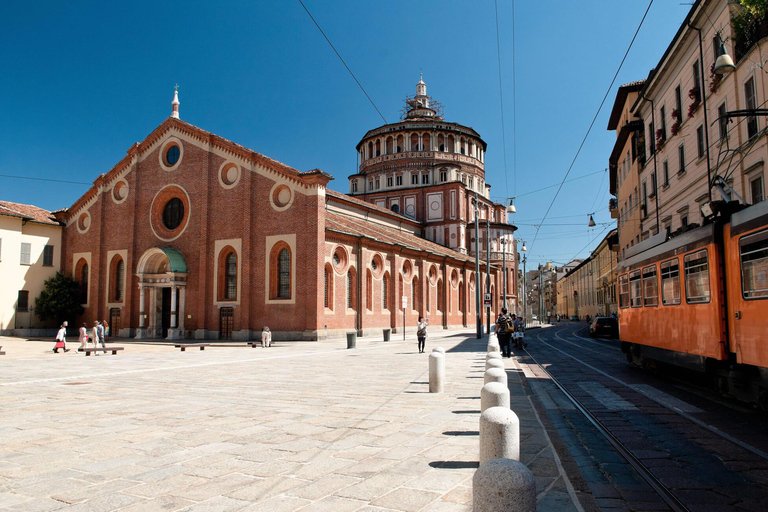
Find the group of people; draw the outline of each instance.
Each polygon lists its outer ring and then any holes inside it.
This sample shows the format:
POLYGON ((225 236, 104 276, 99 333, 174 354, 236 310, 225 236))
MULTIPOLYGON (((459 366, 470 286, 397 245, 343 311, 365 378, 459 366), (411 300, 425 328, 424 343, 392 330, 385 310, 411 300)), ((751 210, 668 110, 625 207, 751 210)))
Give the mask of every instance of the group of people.
POLYGON ((502 356, 507 358, 511 357, 512 339, 514 334, 516 341, 517 347, 520 348, 528 345, 523 339, 523 333, 524 327, 523 323, 515 314, 509 315, 506 308, 502 308, 501 313, 498 318, 495 325, 495 331, 497 335, 502 352, 502 356))
MULTIPOLYGON (((95 349, 100 343, 102 348, 106 348, 105 344, 110 333, 110 327, 108 321, 104 320, 101 322, 95 321, 92 328, 88 329, 87 323, 83 323, 79 330, 79 336, 78 340, 80 344, 77 350, 82 352, 88 345, 88 343, 92 343, 95 349)), ((64 352, 68 352, 66 337, 66 331, 68 326, 68 322, 64 320, 56 336, 53 352, 58 354, 58 349, 62 348, 64 352)))

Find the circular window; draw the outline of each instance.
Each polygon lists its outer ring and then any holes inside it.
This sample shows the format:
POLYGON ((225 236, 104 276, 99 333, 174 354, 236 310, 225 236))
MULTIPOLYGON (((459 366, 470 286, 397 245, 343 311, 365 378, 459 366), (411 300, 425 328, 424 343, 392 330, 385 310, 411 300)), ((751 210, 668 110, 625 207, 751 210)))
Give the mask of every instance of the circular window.
POLYGON ((454 269, 451 274, 451 283, 454 288, 458 285, 458 273, 456 269, 454 269))
POLYGON ((172 145, 167 149, 166 154, 166 163, 170 166, 174 166, 178 161, 180 157, 180 148, 176 145, 172 145))
POLYGON ((226 162, 220 167, 219 174, 219 180, 222 187, 226 189, 233 188, 238 182, 240 178, 240 169, 238 165, 232 162, 226 162))
POLYGON ((127 198, 129 189, 127 182, 123 181, 119 181, 114 185, 112 194, 113 196, 113 200, 117 203, 121 203, 127 198))
POLYGON ((384 265, 383 260, 380 254, 375 254, 371 261, 371 268, 374 276, 379 277, 383 273, 384 269, 384 265))
POLYGON ((288 209, 292 204, 294 197, 292 190, 288 186, 280 184, 276 184, 273 188, 270 195, 272 206, 275 210, 280 211, 288 209))
POLYGON ((91 221, 90 216, 88 212, 83 212, 78 218, 77 223, 77 227, 80 232, 85 233, 89 229, 91 221))
POLYGON ((429 278, 431 283, 433 284, 436 282, 437 276, 437 271, 435 266, 434 265, 430 267, 429 272, 429 278))
POLYGON ((342 273, 347 266, 348 258, 347 252, 342 246, 337 246, 334 250, 332 257, 333 264, 334 268, 337 273, 342 273))
POLYGON ((192 212, 189 197, 186 191, 177 185, 168 185, 157 193, 152 202, 150 216, 150 224, 153 231, 158 238, 165 241, 172 241, 179 237, 189 225, 189 220, 192 212))
POLYGON ((391 211, 393 211, 395 213, 399 213, 399 205, 397 204, 393 204, 391 207, 391 211))
POLYGON ((403 275, 406 279, 410 277, 411 276, 412 268, 411 262, 407 259, 403 264, 402 271, 403 275))
POLYGON ((184 205, 180 198, 176 197, 169 200, 166 204, 163 210, 163 223, 166 228, 170 230, 174 230, 181 225, 184 217, 184 205))

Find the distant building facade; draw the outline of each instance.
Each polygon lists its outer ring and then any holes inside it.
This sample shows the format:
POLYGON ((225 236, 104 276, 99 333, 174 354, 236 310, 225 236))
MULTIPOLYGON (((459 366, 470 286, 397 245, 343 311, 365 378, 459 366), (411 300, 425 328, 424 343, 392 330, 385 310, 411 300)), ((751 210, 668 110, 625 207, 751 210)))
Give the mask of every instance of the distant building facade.
POLYGON ((60 268, 62 245, 62 225, 51 212, 31 205, 0 201, 0 293, 0 335, 33 335, 42 334, 46 328, 55 327, 52 322, 41 322, 34 312, 34 301, 43 289, 45 280, 53 277, 60 268))
POLYGON ((565 313, 568 317, 575 316, 581 319, 598 316, 608 316, 618 312, 616 289, 616 273, 618 245, 618 235, 616 229, 609 232, 587 258, 574 267, 564 275, 562 288, 565 302, 565 313))

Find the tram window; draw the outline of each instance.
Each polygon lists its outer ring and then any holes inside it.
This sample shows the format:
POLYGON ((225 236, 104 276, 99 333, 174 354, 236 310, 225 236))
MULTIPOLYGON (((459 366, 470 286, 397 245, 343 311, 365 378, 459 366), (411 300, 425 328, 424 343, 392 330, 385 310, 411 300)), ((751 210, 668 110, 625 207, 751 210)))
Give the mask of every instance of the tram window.
POLYGON ((644 306, 658 306, 658 293, 657 274, 655 265, 642 269, 642 278, 644 297, 644 306))
POLYGON ((619 302, 620 308, 629 308, 629 288, 628 275, 624 274, 619 277, 619 302))
POLYGON ((710 301, 710 293, 707 250, 706 249, 684 256, 684 268, 686 292, 686 298, 688 303, 706 303, 710 301))
POLYGON ((742 294, 745 299, 751 299, 764 298, 768 297, 768 230, 751 235, 742 237, 739 243, 742 281, 742 294))
POLYGON ((662 296, 662 303, 665 305, 677 305, 681 304, 679 265, 678 259, 674 259, 666 262, 662 262, 660 266, 661 270, 662 296))
POLYGON ((642 291, 641 274, 640 269, 636 271, 630 272, 629 276, 630 298, 631 303, 631 307, 642 307, 643 298, 642 295, 642 291))

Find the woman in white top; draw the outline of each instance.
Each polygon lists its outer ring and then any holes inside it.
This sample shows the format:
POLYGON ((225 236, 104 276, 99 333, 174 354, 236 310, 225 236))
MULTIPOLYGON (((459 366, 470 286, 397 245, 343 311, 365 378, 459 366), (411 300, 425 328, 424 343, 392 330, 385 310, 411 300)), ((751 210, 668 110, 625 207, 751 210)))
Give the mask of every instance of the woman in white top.
POLYGON ((58 353, 58 344, 61 343, 65 352, 69 351, 66 346, 66 329, 68 325, 68 321, 64 321, 57 333, 55 340, 56 344, 53 350, 54 353, 58 353))
POLYGON ((88 337, 87 328, 87 324, 83 323, 79 330, 79 336, 78 340, 80 344, 78 351, 83 351, 87 346, 88 337))
POLYGON ((265 326, 263 329, 261 340, 262 346, 262 348, 269 347, 270 347, 271 343, 271 332, 269 328, 270 327, 265 326))

